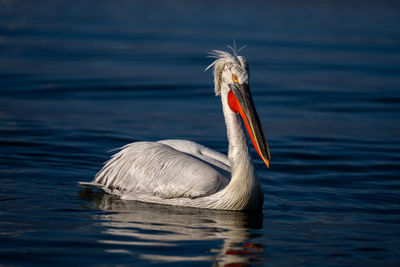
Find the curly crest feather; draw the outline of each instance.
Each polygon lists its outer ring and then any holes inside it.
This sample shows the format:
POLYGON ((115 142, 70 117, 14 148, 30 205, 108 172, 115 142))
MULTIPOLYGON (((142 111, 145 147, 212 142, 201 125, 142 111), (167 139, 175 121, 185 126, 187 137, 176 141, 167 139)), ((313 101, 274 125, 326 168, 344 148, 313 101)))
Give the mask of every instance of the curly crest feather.
POLYGON ((237 50, 235 45, 233 49, 231 46, 227 46, 232 50, 232 54, 226 51, 218 50, 211 50, 209 53, 211 58, 217 59, 209 65, 205 70, 206 71, 210 69, 210 68, 214 68, 214 80, 215 88, 214 88, 216 96, 220 95, 221 90, 222 74, 225 68, 230 67, 233 65, 238 65, 242 68, 249 72, 247 61, 244 57, 238 55, 238 52, 246 47, 244 46, 237 50))

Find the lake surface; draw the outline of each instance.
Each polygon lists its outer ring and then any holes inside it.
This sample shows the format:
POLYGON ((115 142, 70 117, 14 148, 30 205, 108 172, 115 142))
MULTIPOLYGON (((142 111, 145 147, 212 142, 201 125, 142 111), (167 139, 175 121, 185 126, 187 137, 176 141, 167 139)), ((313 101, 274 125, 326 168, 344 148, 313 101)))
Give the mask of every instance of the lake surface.
POLYGON ((158 1, 14 1, 0 1, 0 265, 93 265, 246 266, 250 265, 293 266, 400 266, 400 7, 397 1, 264 1, 246 4, 241 1, 158 1), (110 150, 134 141, 179 138, 192 140, 224 153, 228 147, 220 102, 213 92, 212 72, 203 70, 213 61, 206 54, 212 49, 227 49, 234 39, 239 46, 248 45, 240 54, 249 58, 253 98, 268 139, 272 158, 269 170, 252 150, 254 163, 265 194, 263 210, 259 213, 225 212, 155 205, 126 201, 95 191, 87 191, 77 185, 77 181, 90 181, 111 154, 110 150))

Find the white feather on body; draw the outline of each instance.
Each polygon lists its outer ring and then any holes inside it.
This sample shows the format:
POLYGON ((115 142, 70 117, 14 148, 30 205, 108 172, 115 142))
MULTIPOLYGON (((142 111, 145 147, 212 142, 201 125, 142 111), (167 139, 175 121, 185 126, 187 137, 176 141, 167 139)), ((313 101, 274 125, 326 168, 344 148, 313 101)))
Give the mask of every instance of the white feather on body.
MULTIPOLYGON (((95 183, 104 185, 110 192, 119 192, 118 194, 122 196, 127 193, 143 194, 150 195, 164 199, 181 197, 186 198, 193 198, 210 195, 216 192, 223 184, 222 180, 227 178, 206 163, 195 156, 176 149, 171 146, 167 145, 168 141, 178 146, 190 145, 194 149, 197 145, 199 153, 202 147, 195 143, 182 140, 167 140, 159 142, 137 142, 124 146, 121 151, 114 155, 112 158, 95 177, 94 182, 95 183)), ((218 164, 223 167, 223 162, 218 164)))

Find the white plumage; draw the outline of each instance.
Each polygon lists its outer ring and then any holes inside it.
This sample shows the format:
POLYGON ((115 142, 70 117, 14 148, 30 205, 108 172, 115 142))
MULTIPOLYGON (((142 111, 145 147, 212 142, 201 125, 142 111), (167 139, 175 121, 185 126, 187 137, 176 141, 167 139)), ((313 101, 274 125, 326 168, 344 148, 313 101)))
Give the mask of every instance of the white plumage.
POLYGON ((216 59, 208 68, 214 67, 215 95, 220 95, 226 124, 229 143, 228 157, 211 149, 196 143, 184 140, 164 140, 156 142, 139 142, 128 144, 115 154, 97 174, 92 183, 79 183, 85 186, 96 186, 108 193, 118 195, 123 199, 162 204, 203 208, 229 210, 246 210, 261 209, 263 201, 263 193, 259 182, 255 175, 251 161, 246 141, 246 137, 240 121, 241 116, 254 146, 261 157, 268 166, 270 157, 268 146, 252 100, 248 85, 249 72, 246 60, 237 54, 235 50, 233 55, 227 52, 214 50, 212 54, 216 59))

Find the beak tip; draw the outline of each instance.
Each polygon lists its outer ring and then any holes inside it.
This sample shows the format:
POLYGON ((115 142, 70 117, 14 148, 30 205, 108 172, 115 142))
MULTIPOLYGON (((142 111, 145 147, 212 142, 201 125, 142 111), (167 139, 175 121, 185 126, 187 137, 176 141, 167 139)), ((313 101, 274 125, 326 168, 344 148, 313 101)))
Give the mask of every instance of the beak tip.
POLYGON ((267 159, 265 161, 266 166, 269 168, 270 166, 270 161, 271 160, 267 159))

